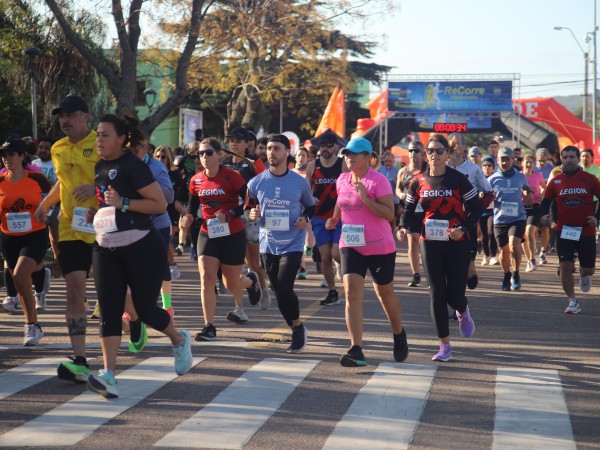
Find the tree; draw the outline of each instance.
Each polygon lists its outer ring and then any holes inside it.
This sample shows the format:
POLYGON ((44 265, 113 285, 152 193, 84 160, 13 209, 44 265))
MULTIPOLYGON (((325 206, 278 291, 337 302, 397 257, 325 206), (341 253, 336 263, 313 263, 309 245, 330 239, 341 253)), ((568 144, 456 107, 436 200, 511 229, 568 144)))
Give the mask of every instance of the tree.
MULTIPOLYGON (((178 107, 188 92, 187 80, 191 57, 197 45, 200 26, 205 15, 212 4, 214 0, 130 0, 127 18, 121 0, 109 0, 110 10, 116 30, 117 38, 111 52, 106 52, 99 48, 89 45, 78 30, 73 27, 71 22, 65 14, 67 0, 43 0, 56 18, 66 37, 78 51, 97 71, 106 81, 108 88, 116 100, 116 113, 137 116, 135 108, 135 98, 138 86, 137 71, 140 42, 142 35, 142 23, 140 19, 143 6, 159 11, 177 14, 179 23, 179 32, 183 30, 185 37, 181 50, 177 55, 174 73, 174 81, 165 101, 156 108, 153 113, 143 120, 141 126, 143 132, 149 134, 178 107)), ((107 1, 98 0, 98 6, 107 6, 107 1)), ((158 22, 157 29, 163 26, 158 22)))
MULTIPOLYGON (((36 46, 42 51, 42 55, 34 59, 38 93, 37 97, 39 130, 51 134, 52 123, 51 110, 67 92, 75 92, 87 98, 95 98, 101 89, 101 84, 94 68, 83 59, 64 38, 54 19, 38 12, 32 7, 31 2, 20 0, 0 0, 0 82, 3 92, 0 98, 0 109, 5 113, 0 120, 3 135, 11 131, 16 131, 23 135, 31 133, 30 94, 30 73, 27 69, 29 62, 23 52, 27 47, 36 46)), ((72 21, 74 29, 80 30, 85 41, 90 45, 95 45, 103 40, 103 25, 91 15, 83 14, 79 19, 72 21)))
MULTIPOLYGON (((212 10, 205 20, 200 39, 204 54, 194 62, 198 70, 190 74, 190 84, 200 90, 209 89, 213 92, 229 93, 225 123, 225 131, 236 125, 252 126, 257 129, 265 120, 266 105, 278 102, 280 98, 294 96, 294 100, 319 98, 323 106, 335 85, 348 89, 359 69, 371 78, 378 79, 386 67, 356 63, 350 64, 349 57, 369 57, 374 43, 356 39, 333 28, 321 4, 313 0, 232 0, 224 2, 220 8, 212 10)), ((328 9, 336 2, 330 1, 327 5, 328 9)))

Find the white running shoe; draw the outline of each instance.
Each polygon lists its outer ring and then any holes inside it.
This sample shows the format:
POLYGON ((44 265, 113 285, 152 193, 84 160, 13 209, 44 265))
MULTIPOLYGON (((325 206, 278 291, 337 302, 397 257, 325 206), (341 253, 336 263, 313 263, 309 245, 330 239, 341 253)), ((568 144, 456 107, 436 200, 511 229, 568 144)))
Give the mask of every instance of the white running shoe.
POLYGON ((45 292, 41 292, 39 293, 34 291, 34 295, 36 307, 36 310, 40 312, 44 312, 46 309, 46 305, 47 307, 45 296, 46 296, 45 292))
POLYGON ((588 292, 591 288, 592 284, 592 280, 591 275, 580 275, 580 279, 579 284, 581 291, 585 293, 588 292))
POLYGON ((227 320, 228 320, 235 323, 244 323, 248 322, 248 317, 242 308, 240 308, 236 307, 233 311, 229 312, 227 316, 227 320))
POLYGON ((36 322, 32 324, 25 324, 24 329, 24 337, 23 346, 32 346, 37 345, 44 334, 41 328, 36 322))
POLYGON ((5 310, 12 313, 16 313, 17 311, 17 305, 19 302, 18 298, 16 297, 7 296, 4 301, 3 300, 2 306, 5 310))
POLYGON ((180 278, 181 274, 176 263, 174 264, 169 266, 170 271, 172 280, 175 280, 180 278))
POLYGON ((324 288, 328 287, 327 282, 324 278, 320 284, 320 287, 324 288))
POLYGON ((492 256, 490 259, 489 265, 491 266, 496 265, 500 262, 498 260, 497 257, 493 256, 492 256))
POLYGON ((580 308, 578 300, 576 298, 572 298, 571 300, 570 298, 569 304, 565 310, 565 314, 577 314, 581 312, 581 308, 580 308))
POLYGON ((269 307, 271 303, 271 298, 269 290, 269 288, 265 288, 263 289, 262 290, 262 296, 260 301, 259 302, 260 308, 263 310, 267 310, 269 307))
POLYGON ((490 257, 488 256, 483 256, 481 264, 481 266, 484 266, 489 265, 490 261, 490 257))

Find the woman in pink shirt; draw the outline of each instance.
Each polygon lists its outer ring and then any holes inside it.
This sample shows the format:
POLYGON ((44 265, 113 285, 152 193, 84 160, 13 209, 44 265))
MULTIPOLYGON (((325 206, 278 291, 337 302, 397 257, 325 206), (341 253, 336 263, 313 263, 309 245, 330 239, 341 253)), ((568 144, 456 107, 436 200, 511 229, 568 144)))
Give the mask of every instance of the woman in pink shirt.
POLYGON ((541 220, 540 200, 541 194, 546 187, 546 183, 541 173, 534 171, 536 162, 534 156, 527 154, 524 158, 523 172, 527 178, 527 181, 533 192, 534 198, 532 205, 524 208, 527 214, 527 222, 525 235, 522 241, 522 246, 528 262, 527 263, 526 272, 530 272, 536 270, 538 266, 535 257, 536 253, 536 239, 537 233, 541 220))
POLYGON ((351 342, 351 348, 340 360, 341 365, 347 367, 358 367, 367 365, 362 349, 363 311, 364 282, 367 269, 371 272, 375 291, 392 326, 394 345, 394 359, 398 362, 404 361, 408 355, 408 348, 406 334, 401 322, 401 309, 399 299, 395 296, 393 281, 395 265, 396 247, 390 223, 394 218, 394 206, 392 188, 387 178, 369 165, 372 152, 371 143, 363 138, 354 138, 341 150, 350 172, 341 173, 337 181, 337 191, 338 197, 333 217, 327 220, 326 229, 333 229, 341 219, 343 225, 339 244, 341 256, 341 263, 346 300, 346 320, 351 342))

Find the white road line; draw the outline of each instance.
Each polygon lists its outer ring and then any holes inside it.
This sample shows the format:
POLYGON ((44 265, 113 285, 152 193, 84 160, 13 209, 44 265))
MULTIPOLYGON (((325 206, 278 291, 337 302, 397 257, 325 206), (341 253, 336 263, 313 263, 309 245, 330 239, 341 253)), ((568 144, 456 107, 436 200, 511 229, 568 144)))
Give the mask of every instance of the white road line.
POLYGON ((392 363, 382 363, 377 369, 370 380, 361 390, 346 413, 338 423, 324 446, 326 450, 355 448, 384 449, 398 449, 407 448, 413 436, 425 406, 430 389, 437 367, 420 365, 392 363))
POLYGON ((498 368, 497 372, 495 393, 496 397, 496 407, 495 426, 493 436, 493 449, 499 450, 504 449, 526 448, 530 450, 558 450, 577 449, 573 437, 569 414, 565 401, 560 378, 556 370, 517 368, 498 368))
POLYGON ((284 402, 298 385, 314 368, 320 362, 315 360, 303 360, 268 358, 255 365, 223 391, 209 404, 189 419, 181 424, 154 445, 162 447, 191 447, 241 449, 284 402))
MULTIPOLYGON (((124 372, 117 375, 119 398, 108 400, 94 393, 86 392, 42 415, 0 436, 0 447, 36 446, 42 447, 74 445, 91 434, 101 425, 132 407, 149 395, 156 391, 178 376, 174 373, 173 358, 169 357, 157 357, 148 359, 124 372)), ((194 358, 194 366, 206 358, 194 358)))
POLYGON ((0 373, 0 400, 48 379, 56 376, 57 367, 59 363, 65 360, 64 358, 45 358, 38 359, 0 373))
MULTIPOLYGON (((29 350, 34 352, 41 349, 48 350, 48 349, 59 350, 72 350, 72 345, 65 343, 63 344, 40 344, 36 346, 26 347, 20 344, 8 344, 0 346, 0 350, 29 350)), ((241 341, 215 340, 216 341, 204 342, 193 342, 191 347, 227 347, 244 348, 249 346, 249 342, 245 341, 241 341)), ((146 348, 157 347, 172 347, 171 342, 152 342, 151 340, 146 344, 146 348)), ((86 349, 100 349, 101 347, 100 343, 86 343, 86 349)), ((121 348, 128 348, 128 343, 124 340, 121 344, 121 348)))

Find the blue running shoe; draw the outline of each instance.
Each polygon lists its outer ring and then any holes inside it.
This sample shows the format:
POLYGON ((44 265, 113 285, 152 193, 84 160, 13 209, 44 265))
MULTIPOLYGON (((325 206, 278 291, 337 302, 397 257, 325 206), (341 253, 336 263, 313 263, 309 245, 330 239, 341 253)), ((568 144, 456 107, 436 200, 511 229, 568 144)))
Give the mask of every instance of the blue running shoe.
POLYGON ((118 398, 117 382, 113 372, 108 369, 101 369, 97 375, 89 375, 87 382, 87 389, 100 395, 106 398, 118 398))
POLYGON ((368 365, 366 361, 363 353, 361 347, 357 345, 353 345, 349 350, 340 360, 340 364, 344 367, 364 367, 368 365))
POLYGON ((521 287, 520 276, 514 276, 511 278, 511 282, 510 289, 513 291, 519 290, 521 287))
POLYGON ((182 343, 176 346, 173 346, 173 352, 175 363, 175 371, 178 375, 182 375, 188 372, 192 368, 193 364, 193 358, 191 350, 192 339, 190 333, 186 330, 182 330, 180 333, 183 339, 182 343))

